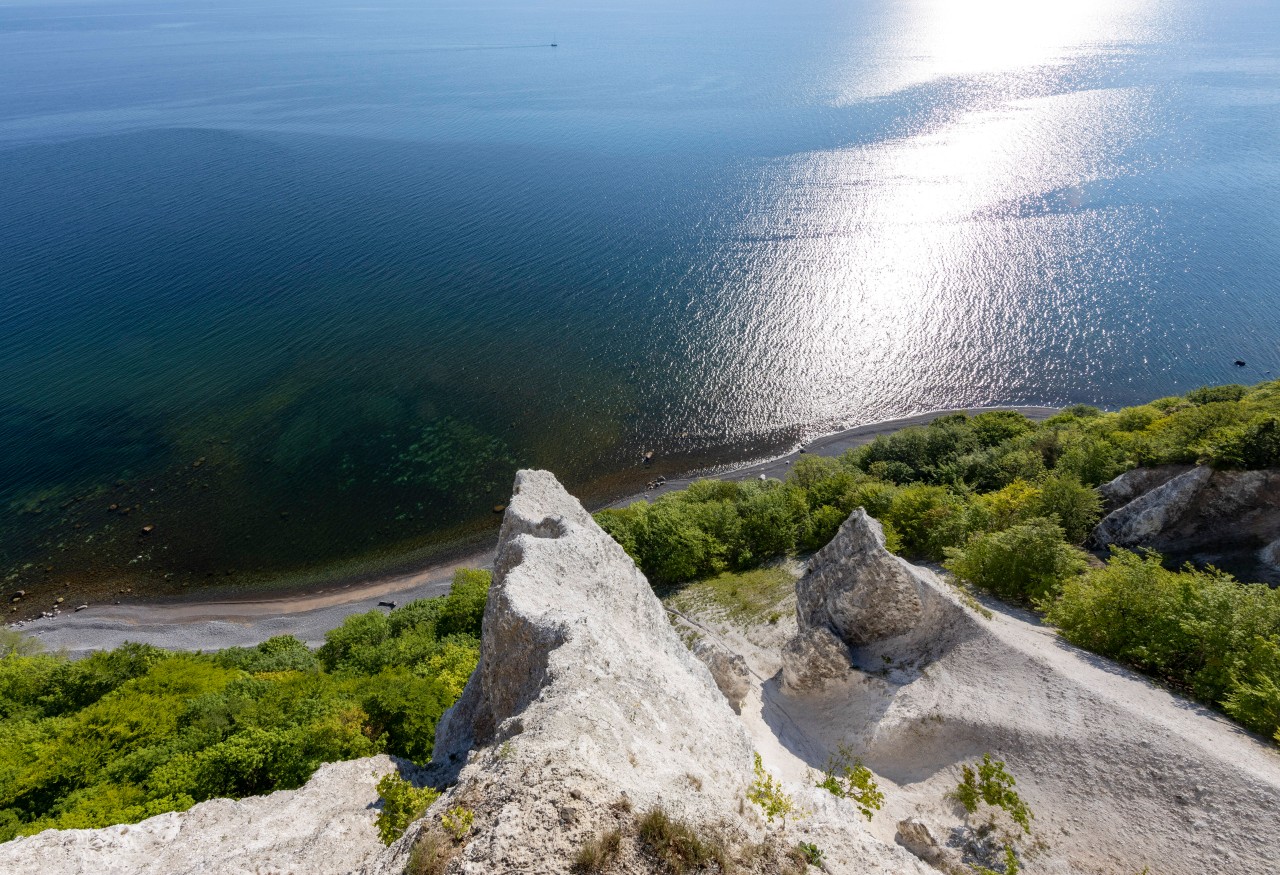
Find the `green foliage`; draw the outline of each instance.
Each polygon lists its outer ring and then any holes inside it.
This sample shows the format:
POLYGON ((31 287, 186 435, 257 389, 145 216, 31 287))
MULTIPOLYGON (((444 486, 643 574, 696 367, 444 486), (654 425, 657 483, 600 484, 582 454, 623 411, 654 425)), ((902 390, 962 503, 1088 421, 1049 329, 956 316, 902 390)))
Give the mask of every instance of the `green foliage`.
POLYGON ((998 532, 973 535, 962 549, 950 549, 944 566, 958 578, 1006 599, 1037 602, 1047 599, 1056 594, 1064 582, 1083 571, 1087 562, 1083 552, 1063 542, 1063 529, 1052 520, 1036 518, 998 532))
POLYGON ((303 784, 319 764, 385 752, 421 760, 430 756, 438 716, 455 700, 477 660, 479 624, 489 576, 484 572, 459 572, 448 597, 409 604, 387 615, 377 612, 349 618, 316 654, 291 636, 277 636, 253 648, 236 648, 211 654, 175 653, 133 643, 74 662, 60 656, 12 650, 0 660, 0 840, 49 828, 94 828, 184 809, 204 799, 259 794, 303 784))
POLYGON ((1015 790, 1016 781, 1006 769, 1004 761, 994 760, 988 752, 981 762, 972 766, 965 764, 961 766, 962 776, 960 782, 946 796, 960 804, 969 816, 978 811, 981 802, 991 807, 1002 809, 1027 833, 1031 832, 1030 822, 1034 819, 1034 815, 1015 790))
POLYGON ((460 844, 470 832, 474 821, 474 811, 462 806, 455 806, 440 815, 441 825, 454 841, 460 844))
MULTIPOLYGON (((1138 465, 1197 462, 1232 468, 1280 467, 1280 380, 1251 387, 1211 387, 1110 413, 1077 404, 1038 424, 1010 411, 943 416, 928 425, 903 429, 833 458, 801 456, 784 484, 703 480, 659 499, 597 514, 597 519, 656 584, 673 584, 745 571, 794 550, 814 551, 828 543, 852 510, 860 506, 883 524, 887 549, 910 558, 943 561, 958 577, 1004 598, 1038 603, 1073 641, 1174 682, 1194 696, 1224 708, 1248 725, 1268 734, 1272 675, 1245 664, 1250 652, 1266 667, 1266 643, 1280 640, 1268 620, 1270 603, 1257 591, 1210 571, 1173 585, 1157 570, 1114 561, 1105 572, 1080 575, 1085 558, 1076 548, 1096 525, 1102 505, 1093 488, 1138 465), (1126 597, 1112 582, 1128 576, 1138 584, 1126 597)), ((362 647, 351 646, 352 659, 360 658, 362 647)))
POLYGON ((1280 641, 1259 637, 1254 639, 1252 651, 1244 661, 1245 667, 1239 668, 1233 674, 1229 691, 1223 703, 1225 710, 1242 723, 1262 733, 1269 734, 1280 743, 1280 641))
POLYGON ((970 863, 970 869, 977 875, 1017 875, 1021 870, 1021 865, 1013 845, 1005 845, 1003 856, 1003 871, 976 864, 970 863))
POLYGON ((1196 405, 1218 402, 1233 402, 1242 400, 1248 393, 1248 388, 1238 384, 1225 384, 1225 385, 1201 387, 1188 393, 1185 397, 1186 401, 1196 405))
POLYGON ((41 652, 43 646, 38 639, 26 635, 16 630, 0 627, 0 658, 15 654, 21 656, 29 656, 41 652))
POLYGON ((1224 429, 1207 445, 1206 454, 1209 461, 1217 467, 1250 469, 1280 466, 1280 417, 1275 414, 1261 414, 1234 428, 1224 429))
POLYGON ((797 809, 793 798, 784 791, 780 782, 773 778, 765 769, 760 755, 756 753, 754 757, 754 779, 747 792, 748 800, 760 807, 769 822, 779 817, 785 823, 787 817, 796 813, 797 809))
POLYGON ((827 790, 837 797, 850 799, 869 822, 875 813, 884 805, 884 797, 871 771, 852 752, 848 746, 841 744, 836 753, 830 756, 820 779, 816 782, 816 786, 827 790))
POLYGON ((806 864, 815 867, 821 867, 824 861, 824 852, 815 844, 807 842, 799 842, 797 848, 806 864))
POLYGON ((1070 642, 1124 662, 1175 685, 1202 700, 1221 706, 1246 725, 1269 736, 1280 730, 1280 657, 1280 592, 1261 584, 1244 585, 1215 569, 1171 571, 1163 567, 1159 554, 1115 550, 1104 568, 1094 569, 1068 582, 1046 616, 1070 642))
POLYGON ((723 845, 716 840, 700 836, 687 825, 671 818, 660 807, 650 811, 641 818, 638 825, 638 832, 641 843, 673 875, 706 870, 725 872, 731 871, 732 863, 723 845))
POLYGON ((441 793, 430 787, 416 788, 413 784, 393 772, 380 778, 377 788, 382 804, 376 819, 377 829, 384 844, 389 845, 401 836, 409 825, 421 817, 441 793))
POLYGON ((1054 518, 1062 528, 1066 540, 1074 545, 1082 543, 1100 519, 1102 504, 1098 493, 1093 489, 1082 484, 1074 474, 1048 476, 1040 483, 1038 499, 1032 505, 1035 516, 1054 518))

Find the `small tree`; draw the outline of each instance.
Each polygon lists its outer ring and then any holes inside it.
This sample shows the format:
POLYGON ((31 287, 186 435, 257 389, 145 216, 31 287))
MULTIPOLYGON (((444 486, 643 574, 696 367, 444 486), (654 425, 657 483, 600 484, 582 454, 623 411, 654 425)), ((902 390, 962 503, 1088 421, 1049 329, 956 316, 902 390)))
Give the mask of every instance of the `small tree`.
POLYGON ((972 535, 963 548, 949 548, 944 566, 959 578, 1003 598, 1037 601, 1056 594, 1064 581, 1084 570, 1086 562, 1083 552, 1063 542, 1063 529, 1053 520, 1036 518, 999 532, 972 535))
POLYGON ((402 835, 407 827, 421 816, 432 803, 439 797, 440 793, 431 787, 415 788, 411 783, 393 772, 384 776, 376 786, 383 803, 375 822, 383 843, 389 845, 402 835))
POLYGON ((754 756, 754 780, 747 792, 748 800, 759 806, 770 823, 776 818, 781 818, 785 826, 787 816, 798 813, 793 798, 784 791, 780 782, 773 778, 765 769, 760 756, 757 752, 754 756))
POLYGON ((1027 834, 1031 832, 1030 822, 1035 816, 1015 790, 1016 780, 1008 772, 1003 761, 993 760, 990 754, 986 752, 981 763, 961 765, 962 777, 956 788, 948 793, 948 797, 959 803, 968 815, 976 814, 980 803, 1004 810, 1027 834))
POLYGON ((875 812, 882 808, 885 798, 874 778, 873 773, 855 756, 847 745, 841 743, 836 753, 830 756, 820 779, 815 782, 815 786, 827 790, 837 797, 850 799, 869 822, 875 812))

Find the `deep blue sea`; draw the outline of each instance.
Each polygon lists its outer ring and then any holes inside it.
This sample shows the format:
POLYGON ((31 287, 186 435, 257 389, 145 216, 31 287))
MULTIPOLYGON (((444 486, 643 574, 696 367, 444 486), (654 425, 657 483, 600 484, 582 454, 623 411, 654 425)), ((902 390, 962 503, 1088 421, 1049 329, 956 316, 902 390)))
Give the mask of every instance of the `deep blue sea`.
POLYGON ((831 428, 957 404, 1089 402, 1113 407, 1216 382, 1255 381, 1280 373, 1280 4, 1270 0, 773 0, 531 0, 469 3, 258 0, 253 3, 0 0, 0 567, 8 586, 72 583, 106 589, 279 583, 412 561, 444 544, 491 529, 516 466, 548 466, 591 502, 628 491, 652 476, 775 451, 831 428))

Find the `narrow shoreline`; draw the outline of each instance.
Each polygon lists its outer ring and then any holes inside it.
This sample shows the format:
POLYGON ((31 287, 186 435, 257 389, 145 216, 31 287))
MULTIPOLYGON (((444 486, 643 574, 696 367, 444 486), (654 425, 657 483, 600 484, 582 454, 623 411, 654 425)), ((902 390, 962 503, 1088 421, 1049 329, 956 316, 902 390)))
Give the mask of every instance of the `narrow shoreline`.
MULTIPOLYGON (((402 603, 447 593, 454 570, 463 567, 492 568, 495 548, 489 548, 410 572, 352 580, 318 593, 204 601, 159 602, 93 606, 91 610, 13 626, 42 642, 46 649, 77 655, 115 647, 128 640, 177 650, 210 650, 236 646, 251 646, 275 635, 291 634, 312 645, 322 642, 324 633, 342 623, 346 616, 374 609, 382 602, 402 603)), ((1059 408, 1027 405, 939 409, 857 426, 816 438, 785 455, 744 464, 715 474, 693 473, 666 481, 659 486, 596 508, 619 507, 681 489, 703 476, 740 480, 768 477, 782 478, 802 453, 831 457, 906 427, 921 425, 948 414, 1011 410, 1038 421, 1053 415, 1059 408)))

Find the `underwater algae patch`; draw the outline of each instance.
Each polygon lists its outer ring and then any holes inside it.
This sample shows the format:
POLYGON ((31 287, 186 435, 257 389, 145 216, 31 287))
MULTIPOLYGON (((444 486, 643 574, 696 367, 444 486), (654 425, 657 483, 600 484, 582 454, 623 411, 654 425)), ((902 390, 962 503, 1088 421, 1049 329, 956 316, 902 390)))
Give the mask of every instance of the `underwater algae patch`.
POLYGON ((282 587, 334 576, 334 572, 369 573, 476 538, 497 524, 492 510, 517 468, 516 454, 505 440, 471 419, 447 415, 421 419, 404 400, 388 395, 376 403, 335 396, 333 387, 286 391, 277 386, 245 410, 207 416, 197 424, 164 432, 153 428, 140 453, 127 448, 77 469, 68 465, 42 472, 41 485, 11 486, 3 497, 9 519, 0 549, 7 602, 20 590, 27 595, 10 605, 9 618, 36 615, 58 604, 64 611, 79 603, 139 595, 172 595, 210 589, 282 587))

